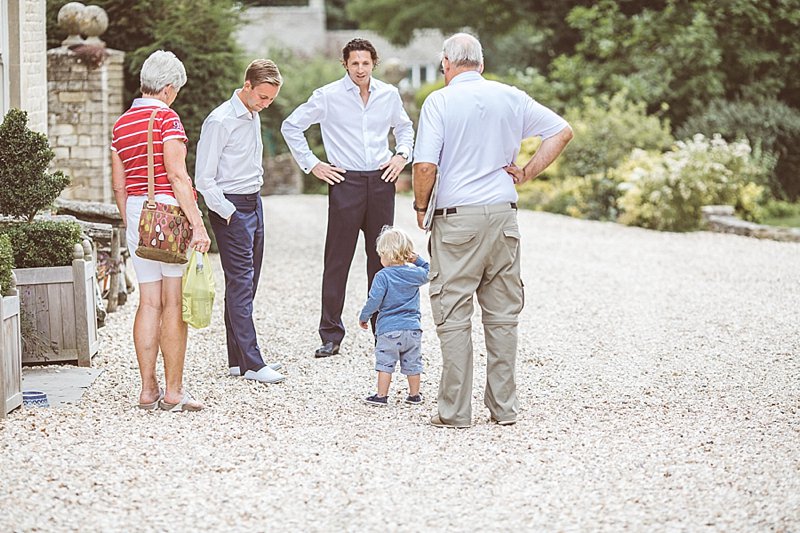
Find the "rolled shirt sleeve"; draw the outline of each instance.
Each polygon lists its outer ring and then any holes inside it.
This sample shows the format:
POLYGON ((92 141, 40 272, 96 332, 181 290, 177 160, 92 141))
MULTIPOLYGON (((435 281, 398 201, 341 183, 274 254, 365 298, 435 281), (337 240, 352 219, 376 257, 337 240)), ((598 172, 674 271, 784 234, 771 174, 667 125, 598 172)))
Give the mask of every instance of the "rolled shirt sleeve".
POLYGON ((432 163, 439 166, 444 139, 444 126, 443 115, 440 108, 440 99, 438 94, 432 93, 424 102, 421 110, 417 135, 417 141, 414 153, 414 159, 416 163, 432 163))
POLYGON ((326 107, 324 92, 317 88, 307 102, 296 108, 282 123, 281 132, 296 162, 307 175, 320 161, 312 152, 305 137, 304 133, 311 125, 319 123, 324 120, 326 107))
POLYGON ((408 162, 412 161, 414 137, 413 124, 403 106, 402 101, 398 92, 396 92, 395 105, 395 110, 392 121, 393 127, 393 132, 396 143, 396 152, 402 152, 408 154, 408 162))
POLYGON ((236 210, 235 206, 225 197, 222 189, 218 186, 216 178, 221 154, 228 141, 229 132, 220 121, 209 118, 203 124, 197 147, 196 156, 195 181, 196 188, 203 196, 208 207, 222 218, 227 220, 236 210))
POLYGON ((529 96, 525 95, 526 100, 524 108, 524 121, 523 132, 524 138, 539 136, 544 140, 555 135, 568 126, 567 121, 550 109, 543 105, 537 102, 529 96))

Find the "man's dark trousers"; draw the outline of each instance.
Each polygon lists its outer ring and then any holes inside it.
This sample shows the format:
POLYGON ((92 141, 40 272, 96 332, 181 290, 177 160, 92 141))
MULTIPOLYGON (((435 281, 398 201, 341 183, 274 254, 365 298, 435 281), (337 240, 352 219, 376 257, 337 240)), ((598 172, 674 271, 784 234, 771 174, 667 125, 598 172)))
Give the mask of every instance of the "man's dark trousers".
POLYGON ((348 171, 344 175, 344 181, 329 187, 327 236, 326 236, 322 290, 322 310, 319 329, 319 333, 323 343, 330 341, 339 345, 344 338, 345 330, 341 317, 345 299, 347 279, 357 243, 359 231, 364 233, 367 262, 368 290, 375 275, 382 267, 376 248, 376 241, 384 225, 392 225, 394 218, 395 184, 384 182, 381 178, 383 171, 348 171))
POLYGON ((248 370, 258 371, 265 366, 258 343, 252 315, 253 311, 253 301, 256 293, 261 270, 264 242, 264 225, 262 204, 258 193, 244 195, 236 194, 225 194, 226 198, 233 203, 236 208, 228 223, 214 212, 209 211, 210 221, 215 234, 225 278, 225 320, 229 367, 239 366, 242 376, 248 370))

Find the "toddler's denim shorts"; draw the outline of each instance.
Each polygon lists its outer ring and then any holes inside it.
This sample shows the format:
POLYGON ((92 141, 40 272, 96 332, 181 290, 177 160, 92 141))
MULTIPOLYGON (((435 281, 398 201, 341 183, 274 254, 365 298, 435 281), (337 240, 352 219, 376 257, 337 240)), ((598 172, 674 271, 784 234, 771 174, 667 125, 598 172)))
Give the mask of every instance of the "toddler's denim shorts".
POLYGON ((375 369, 382 372, 393 373, 399 359, 401 372, 405 375, 418 375, 422 373, 423 369, 421 354, 421 330, 402 330, 393 331, 378 335, 375 351, 376 361, 375 369))

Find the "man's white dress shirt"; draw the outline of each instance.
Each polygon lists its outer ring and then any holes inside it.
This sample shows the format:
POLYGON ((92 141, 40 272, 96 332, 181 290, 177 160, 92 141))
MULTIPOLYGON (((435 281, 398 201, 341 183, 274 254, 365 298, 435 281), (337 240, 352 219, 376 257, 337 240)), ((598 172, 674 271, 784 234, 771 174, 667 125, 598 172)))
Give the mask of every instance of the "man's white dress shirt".
POLYGON ((521 90, 498 82, 486 80, 476 71, 469 71, 455 76, 447 86, 430 94, 426 99, 421 110, 414 158, 416 163, 433 163, 439 167, 438 188, 434 207, 441 208, 471 205, 489 205, 516 201, 518 197, 512 178, 503 168, 516 160, 522 139, 539 135, 544 140, 556 134, 569 125, 564 119, 548 108, 538 103, 521 90))
POLYGON ((393 129, 398 152, 404 152, 410 156, 413 146, 413 125, 403 107, 399 92, 396 87, 371 77, 369 89, 370 94, 366 106, 359 93, 359 88, 346 73, 343 78, 315 90, 310 99, 293 111, 282 124, 281 131, 294 158, 305 173, 309 173, 320 161, 312 152, 304 135, 305 130, 315 123, 320 124, 324 147, 330 164, 344 169, 361 171, 376 170, 393 157, 388 145, 389 128, 393 129))
POLYGON ((208 207, 224 219, 228 219, 236 210, 235 206, 225 198, 223 194, 251 194, 259 192, 263 181, 263 145, 261 137, 260 120, 258 113, 250 112, 238 96, 240 89, 234 92, 230 100, 223 103, 211 112, 204 122, 197 148, 195 179, 196 188, 203 196, 208 207))

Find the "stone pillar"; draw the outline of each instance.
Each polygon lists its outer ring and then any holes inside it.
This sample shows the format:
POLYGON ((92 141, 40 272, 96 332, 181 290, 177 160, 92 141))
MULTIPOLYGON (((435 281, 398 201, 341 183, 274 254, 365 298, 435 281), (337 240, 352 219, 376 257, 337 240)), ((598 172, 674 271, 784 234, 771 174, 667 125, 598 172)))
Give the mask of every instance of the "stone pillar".
POLYGON ((53 167, 71 176, 72 184, 61 194, 64 199, 112 203, 110 142, 113 124, 122 112, 123 74, 123 52, 106 48, 99 37, 108 25, 106 13, 97 6, 84 6, 78 2, 72 2, 62 7, 59 13, 59 23, 70 35, 59 48, 47 51, 50 143, 55 153, 53 167), (79 33, 88 36, 84 42, 79 33))
POLYGON ((71 176, 72 183, 61 196, 67 199, 106 202, 113 202, 113 192, 111 188, 110 142, 112 125, 122 112, 123 52, 107 49, 108 56, 99 67, 93 68, 81 62, 74 52, 66 47, 48 50, 49 138, 56 156, 53 161, 53 167, 71 176))

